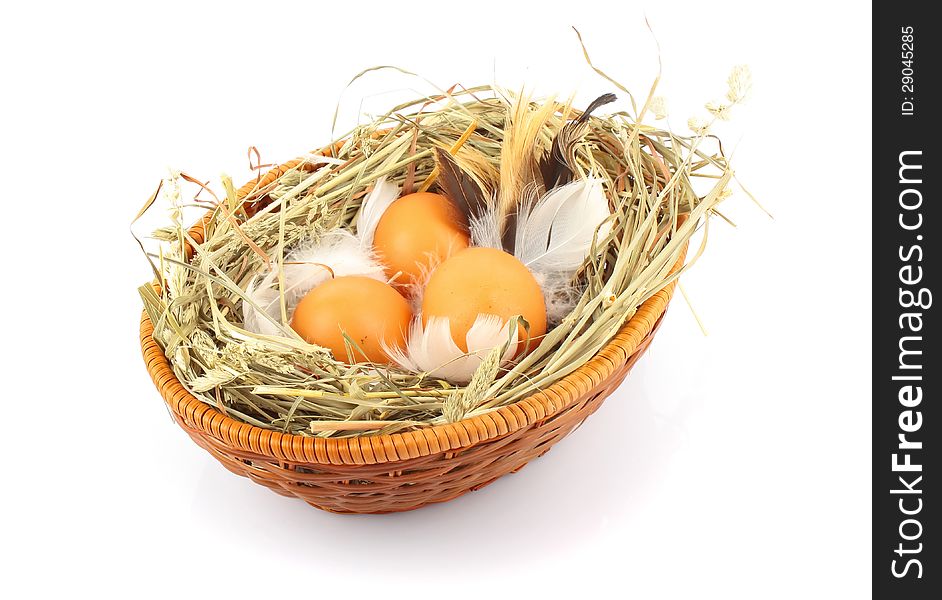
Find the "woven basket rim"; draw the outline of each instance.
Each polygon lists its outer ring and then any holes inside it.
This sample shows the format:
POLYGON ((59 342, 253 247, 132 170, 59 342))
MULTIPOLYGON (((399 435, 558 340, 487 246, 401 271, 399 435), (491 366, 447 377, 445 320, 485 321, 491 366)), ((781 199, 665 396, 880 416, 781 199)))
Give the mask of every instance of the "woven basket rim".
MULTIPOLYGON (((190 426, 248 455, 299 463, 331 465, 335 466, 391 463, 430 456, 444 452, 457 452, 486 441, 507 435, 554 416, 603 382, 628 361, 665 311, 674 291, 676 281, 671 281, 642 304, 633 316, 601 350, 583 365, 549 386, 511 404, 455 422, 419 428, 413 431, 339 438, 308 437, 261 428, 232 418, 190 394, 176 377, 168 359, 153 338, 153 325, 146 313, 142 312, 140 338, 143 356, 149 373, 176 418, 181 418, 190 426)), ((260 178, 247 183, 237 192, 240 198, 269 183, 286 170, 298 165, 302 160, 296 159, 273 168, 260 178)), ((202 240, 202 220, 193 227, 194 239, 202 240)), ((683 252, 671 271, 675 272, 683 266, 685 257, 683 252)))

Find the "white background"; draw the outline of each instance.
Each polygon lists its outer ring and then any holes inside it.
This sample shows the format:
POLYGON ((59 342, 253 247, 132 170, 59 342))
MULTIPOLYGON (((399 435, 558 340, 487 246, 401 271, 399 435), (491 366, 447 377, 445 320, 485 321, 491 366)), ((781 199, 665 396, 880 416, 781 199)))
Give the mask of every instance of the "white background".
POLYGON ((398 598, 414 597, 857 598, 869 592, 870 574, 871 100, 869 7, 835 3, 613 2, 536 3, 529 9, 478 0, 453 7, 449 3, 259 2, 197 6, 194 2, 12 4, 0 19, 0 168, 3 172, 2 410, 3 493, 1 583, 7 597, 228 597, 311 596, 398 598), (138 356, 139 286, 150 273, 127 228, 169 165, 215 181, 222 171, 247 180, 246 147, 258 145, 266 162, 280 162, 330 141, 330 117, 339 98, 343 130, 354 123, 362 96, 377 111, 400 97, 379 92, 425 85, 407 77, 377 74, 341 93, 351 76, 370 65, 393 64, 420 73, 442 87, 492 82, 591 97, 613 89, 586 67, 570 24, 580 27, 595 63, 644 97, 657 68, 656 48, 643 22, 646 13, 660 43, 672 126, 680 131, 705 101, 722 95, 730 66, 747 62, 755 73, 753 100, 722 128, 741 179, 776 216, 770 221, 741 193, 724 204, 737 229, 715 221, 707 254, 683 282, 710 335, 704 338, 679 295, 653 347, 624 385, 582 428, 518 474, 454 501, 401 515, 348 517, 323 513, 229 474, 173 425, 138 356))

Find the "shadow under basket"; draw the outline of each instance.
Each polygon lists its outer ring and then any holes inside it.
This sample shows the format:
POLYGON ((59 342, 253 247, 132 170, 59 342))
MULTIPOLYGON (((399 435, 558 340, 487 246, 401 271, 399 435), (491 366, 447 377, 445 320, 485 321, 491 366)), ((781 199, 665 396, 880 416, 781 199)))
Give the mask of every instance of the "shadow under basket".
MULTIPOLYGON (((674 290, 673 282, 645 301, 615 337, 588 362, 548 387, 514 403, 461 421, 396 434, 338 438, 302 437, 253 426, 231 418, 188 393, 176 377, 166 356, 153 338, 153 324, 144 312, 140 327, 141 346, 147 369, 178 425, 198 444, 230 470, 287 497, 297 497, 317 508, 338 513, 384 513, 412 510, 431 503, 446 501, 489 484, 504 475, 516 471, 544 453, 583 422, 615 390, 648 347, 660 325, 674 290)), ((682 255, 674 269, 679 269, 684 260, 682 255)))

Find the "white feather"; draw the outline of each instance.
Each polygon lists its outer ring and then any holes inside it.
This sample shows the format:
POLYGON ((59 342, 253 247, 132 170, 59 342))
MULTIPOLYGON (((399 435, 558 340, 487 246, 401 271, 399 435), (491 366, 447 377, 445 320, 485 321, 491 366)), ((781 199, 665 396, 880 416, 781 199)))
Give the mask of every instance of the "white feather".
POLYGON ((498 216, 498 208, 496 200, 491 200, 480 214, 471 214, 469 226, 472 246, 502 249, 502 243, 499 219, 498 216))
POLYGON ((589 178, 552 189, 537 201, 523 199, 519 205, 515 238, 515 256, 529 268, 542 289, 547 310, 548 325, 555 326, 574 309, 582 290, 573 284, 573 276, 583 264, 591 251, 594 235, 600 239, 608 235, 611 225, 608 220, 611 214, 600 178, 589 178))
MULTIPOLYGON (((420 372, 458 384, 466 384, 491 350, 506 343, 510 338, 510 323, 495 315, 479 314, 466 335, 467 352, 462 351, 453 340, 448 318, 431 317, 424 327, 421 316, 416 317, 411 325, 405 348, 385 348, 386 352, 394 362, 404 369, 420 372)), ((513 331, 513 341, 504 353, 501 364, 505 364, 513 358, 517 345, 517 332, 513 331)))
POLYGON ((573 272, 552 272, 547 274, 535 273, 534 276, 541 288, 544 296, 548 328, 556 327, 566 316, 570 314, 577 304, 584 290, 584 286, 573 282, 573 272))
MULTIPOLYGON (((302 243, 285 257, 284 272, 284 291, 287 316, 289 321, 298 302, 312 289, 334 276, 360 275, 386 282, 386 278, 382 266, 371 252, 362 247, 359 239, 346 230, 338 229, 325 234, 315 241, 302 243)), ((257 310, 250 302, 243 302, 244 325, 246 330, 263 335, 285 335, 277 323, 281 323, 279 280, 277 268, 272 268, 265 274, 256 276, 247 287, 246 294, 262 311, 257 310)))
POLYGON ((535 273, 574 272, 582 265, 590 252, 594 235, 599 228, 599 237, 606 236, 611 224, 605 222, 611 214, 602 185, 602 180, 597 178, 580 180, 552 189, 531 206, 524 201, 519 208, 515 241, 515 256, 535 273))
POLYGON ((362 202, 360 213, 357 222, 357 232, 363 248, 371 248, 375 231, 380 219, 388 208, 399 196, 399 190, 398 186, 387 181, 385 177, 380 177, 362 202))
POLYGON ((443 260, 441 255, 429 253, 427 262, 418 264, 419 272, 414 280, 409 283, 401 282, 397 281, 398 286, 409 301, 414 315, 420 313, 424 297, 424 293, 430 279, 435 270, 443 260))

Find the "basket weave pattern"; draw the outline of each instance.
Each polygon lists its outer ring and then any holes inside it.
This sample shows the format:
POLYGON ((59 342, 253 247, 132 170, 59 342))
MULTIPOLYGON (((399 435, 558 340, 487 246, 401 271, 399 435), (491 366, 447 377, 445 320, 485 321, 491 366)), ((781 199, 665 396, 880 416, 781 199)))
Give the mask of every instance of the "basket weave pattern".
MULTIPOLYGON (((659 326, 674 289, 673 282, 646 301, 616 335, 595 357, 556 383, 513 404, 456 422, 401 433, 342 438, 313 438, 282 433, 249 425, 231 418, 191 395, 174 375, 170 363, 152 336, 154 327, 145 313, 141 318, 140 335, 143 356, 150 375, 180 427, 198 444, 235 474, 244 476, 285 496, 297 497, 318 508, 339 513, 380 513, 410 510, 432 503, 445 501, 482 487, 505 474, 517 471, 572 431, 614 391, 647 348, 659 326)), ((271 170, 261 181, 266 183, 297 162, 271 170)), ((241 188, 242 197, 257 185, 254 181, 241 188)))

